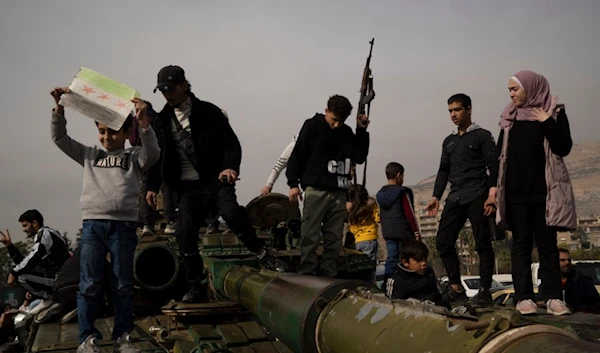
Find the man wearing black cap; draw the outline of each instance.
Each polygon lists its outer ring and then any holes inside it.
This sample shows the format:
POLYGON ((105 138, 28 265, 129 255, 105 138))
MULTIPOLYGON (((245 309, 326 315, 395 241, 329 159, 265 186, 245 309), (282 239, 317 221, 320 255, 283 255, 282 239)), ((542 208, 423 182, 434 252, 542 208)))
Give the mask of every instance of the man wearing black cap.
POLYGON ((154 124, 162 151, 160 160, 149 170, 147 201, 151 206, 156 207, 156 195, 163 181, 180 195, 179 210, 179 223, 175 234, 187 273, 186 277, 191 289, 183 296, 182 302, 201 302, 207 300, 206 291, 207 285, 202 259, 198 251, 199 230, 209 213, 218 212, 228 225, 230 229, 240 236, 240 240, 252 251, 257 253, 261 266, 273 270, 285 271, 287 265, 265 250, 263 240, 258 238, 255 230, 248 220, 246 209, 238 204, 234 186, 238 177, 241 161, 241 147, 238 139, 231 127, 224 111, 211 103, 199 100, 191 91, 191 86, 185 77, 184 69, 177 66, 167 66, 158 71, 158 83, 154 91, 160 90, 168 102, 158 115, 154 124))

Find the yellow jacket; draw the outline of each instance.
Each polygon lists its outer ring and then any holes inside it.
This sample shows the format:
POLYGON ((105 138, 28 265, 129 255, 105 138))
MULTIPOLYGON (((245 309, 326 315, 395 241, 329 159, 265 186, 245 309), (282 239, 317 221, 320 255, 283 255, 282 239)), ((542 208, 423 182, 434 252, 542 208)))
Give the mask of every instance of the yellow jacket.
POLYGON ((376 203, 373 208, 373 212, 371 217, 369 217, 359 224, 349 224, 349 231, 353 233, 355 238, 356 243, 364 241, 376 240, 378 236, 378 223, 380 223, 380 215, 379 208, 376 203))

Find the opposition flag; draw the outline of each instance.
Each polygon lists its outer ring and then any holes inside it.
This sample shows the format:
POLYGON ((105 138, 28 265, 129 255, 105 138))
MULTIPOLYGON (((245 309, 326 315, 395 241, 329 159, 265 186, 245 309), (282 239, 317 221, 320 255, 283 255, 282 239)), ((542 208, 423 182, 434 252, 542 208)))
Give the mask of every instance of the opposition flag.
POLYGON ((139 97, 140 93, 134 89, 103 75, 85 67, 81 67, 69 87, 71 93, 63 94, 58 104, 73 109, 97 122, 105 125, 113 130, 118 131, 134 108, 135 104, 130 101, 135 97, 139 97))

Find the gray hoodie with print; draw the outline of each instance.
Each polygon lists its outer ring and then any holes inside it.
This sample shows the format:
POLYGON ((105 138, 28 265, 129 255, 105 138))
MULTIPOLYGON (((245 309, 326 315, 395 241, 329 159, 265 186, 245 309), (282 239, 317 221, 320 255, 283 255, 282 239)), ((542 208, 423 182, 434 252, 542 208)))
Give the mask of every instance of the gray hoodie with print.
POLYGON ((91 147, 82 144, 69 137, 67 133, 65 115, 52 112, 51 127, 52 140, 61 150, 84 168, 83 179, 83 188, 80 200, 83 220, 95 219, 137 222, 138 218, 140 187, 143 171, 148 169, 159 159, 160 149, 155 133, 150 126, 146 129, 139 129, 139 133, 142 143, 142 147, 133 147, 112 151, 106 151, 95 146, 91 147))

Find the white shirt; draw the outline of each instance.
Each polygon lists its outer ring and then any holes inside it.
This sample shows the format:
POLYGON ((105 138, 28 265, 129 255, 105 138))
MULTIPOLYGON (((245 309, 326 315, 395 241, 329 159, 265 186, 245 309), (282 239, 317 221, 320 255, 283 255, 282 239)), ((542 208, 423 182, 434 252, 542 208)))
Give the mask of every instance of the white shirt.
POLYGON ((278 178, 282 170, 286 168, 290 157, 293 150, 297 141, 298 135, 295 135, 292 140, 292 142, 288 144, 284 150, 279 158, 274 165, 267 181, 267 186, 272 187, 278 178))
MULTIPOLYGON (((181 170, 181 180, 198 180, 199 176, 192 164, 187 157, 187 156, 181 147, 177 143, 177 148, 180 160, 181 170)), ((190 132, 190 128, 189 119, 191 112, 192 104, 189 96, 188 99, 178 107, 174 108, 174 112, 177 119, 185 131, 190 132)), ((177 127, 174 121, 171 121, 171 128, 174 139, 178 138, 177 137, 177 127)), ((197 154, 200 151, 196 151, 197 154)))

